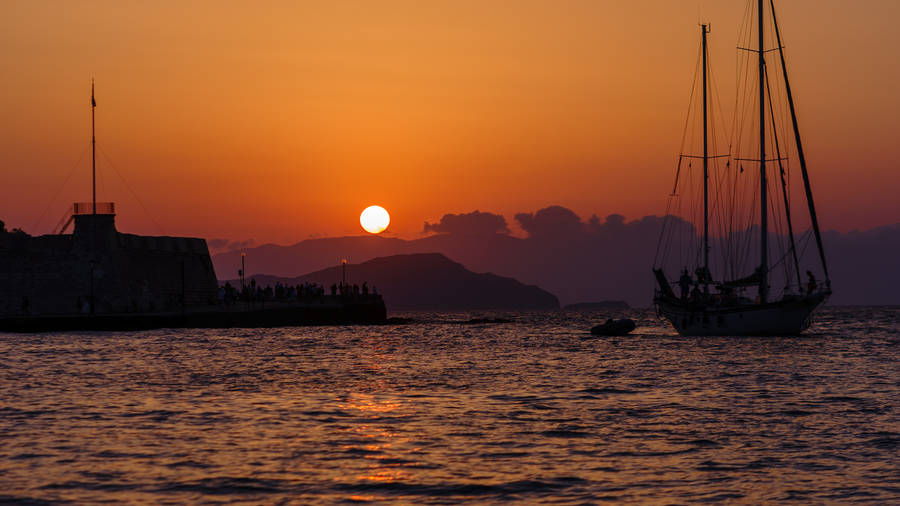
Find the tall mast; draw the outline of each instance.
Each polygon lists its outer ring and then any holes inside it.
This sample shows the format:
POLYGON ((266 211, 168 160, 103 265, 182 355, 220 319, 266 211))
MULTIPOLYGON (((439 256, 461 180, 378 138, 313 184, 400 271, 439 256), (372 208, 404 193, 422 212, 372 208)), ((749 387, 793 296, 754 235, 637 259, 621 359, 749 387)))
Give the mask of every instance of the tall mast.
POLYGON ((94 82, 92 78, 91 89, 91 100, 92 122, 92 200, 92 214, 96 216, 96 178, 95 161, 96 157, 95 155, 96 151, 95 128, 94 110, 96 106, 94 95, 94 82))
POLYGON ((709 271, 709 240, 708 205, 708 182, 709 178, 708 169, 708 109, 707 82, 708 78, 707 63, 708 54, 707 45, 707 41, 708 25, 701 25, 702 41, 702 70, 703 76, 702 80, 703 102, 703 175, 704 197, 704 231, 703 242, 704 264, 704 277, 709 271))
POLYGON ((795 136, 795 141, 802 173, 809 211, 820 257, 827 284, 830 288, 830 279, 827 267, 821 235, 816 212, 804 153, 791 89, 788 77, 781 38, 774 6, 774 0, 770 0, 774 26, 785 84, 785 88, 792 120, 793 129, 795 136))
POLYGON ((765 103, 765 52, 763 11, 764 5, 763 0, 758 0, 758 24, 759 78, 759 111, 760 145, 760 214, 761 241, 759 298, 761 303, 767 302, 768 294, 767 224, 767 191, 766 168, 765 103))

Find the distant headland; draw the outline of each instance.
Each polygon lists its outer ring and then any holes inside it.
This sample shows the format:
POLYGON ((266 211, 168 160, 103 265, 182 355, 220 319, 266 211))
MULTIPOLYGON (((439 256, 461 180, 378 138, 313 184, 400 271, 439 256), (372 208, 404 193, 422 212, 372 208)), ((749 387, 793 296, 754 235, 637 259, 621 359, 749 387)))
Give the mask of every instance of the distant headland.
POLYGON ((439 253, 424 253, 381 257, 358 264, 339 265, 295 277, 283 277, 267 275, 253 275, 258 285, 314 283, 327 287, 342 280, 345 276, 351 285, 365 282, 384 296, 388 309, 393 310, 559 310, 559 302, 556 296, 536 286, 524 284, 514 279, 487 273, 475 273, 439 253))

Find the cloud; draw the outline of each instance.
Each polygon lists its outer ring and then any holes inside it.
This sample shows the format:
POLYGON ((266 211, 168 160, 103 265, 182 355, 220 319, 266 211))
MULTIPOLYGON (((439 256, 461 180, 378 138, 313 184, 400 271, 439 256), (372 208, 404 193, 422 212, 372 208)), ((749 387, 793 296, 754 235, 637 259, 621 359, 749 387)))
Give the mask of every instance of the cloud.
POLYGON ((256 244, 255 240, 251 239, 240 241, 233 241, 229 239, 221 238, 213 238, 211 239, 207 239, 207 243, 211 251, 231 251, 239 249, 243 249, 252 247, 256 244))
POLYGON ((561 206, 554 205, 541 209, 534 213, 520 213, 515 215, 516 222, 532 237, 538 237, 558 235, 569 235, 584 232, 584 224, 579 216, 569 209, 561 206))
POLYGON ((464 214, 445 214, 438 223, 432 224, 425 221, 424 228, 424 232, 429 232, 453 234, 507 234, 510 232, 505 218, 501 215, 476 210, 475 212, 464 214))
POLYGON ((217 238, 213 238, 211 239, 207 239, 207 243, 210 249, 215 250, 219 250, 225 247, 229 243, 229 239, 217 238))
POLYGON ((256 245, 256 241, 253 239, 247 239, 249 240, 237 241, 233 241, 228 244, 228 249, 231 250, 243 249, 253 247, 256 245))

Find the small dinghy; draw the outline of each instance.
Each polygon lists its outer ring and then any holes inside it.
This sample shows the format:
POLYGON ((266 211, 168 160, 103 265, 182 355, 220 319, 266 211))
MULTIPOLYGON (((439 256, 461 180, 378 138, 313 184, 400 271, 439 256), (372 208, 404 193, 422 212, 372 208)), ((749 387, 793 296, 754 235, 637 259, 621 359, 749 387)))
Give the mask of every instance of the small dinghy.
POLYGON ((595 326, 591 329, 591 334, 606 336, 623 336, 628 334, 636 328, 636 324, 633 320, 625 318, 626 319, 609 319, 603 324, 595 326))

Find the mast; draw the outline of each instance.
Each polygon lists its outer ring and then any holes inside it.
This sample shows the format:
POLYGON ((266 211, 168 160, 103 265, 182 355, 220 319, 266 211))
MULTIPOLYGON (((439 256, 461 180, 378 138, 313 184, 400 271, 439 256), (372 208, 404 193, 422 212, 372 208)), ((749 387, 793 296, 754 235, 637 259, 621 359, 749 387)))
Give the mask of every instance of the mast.
POLYGON ((95 124, 94 111, 96 104, 94 96, 94 82, 92 78, 91 89, 91 100, 92 122, 92 141, 91 139, 92 147, 92 214, 96 216, 96 176, 95 163, 96 155, 95 124))
POLYGON ((707 83, 708 78, 707 63, 708 54, 707 45, 707 41, 708 25, 701 25, 702 41, 702 70, 703 76, 702 81, 703 103, 703 174, 704 208, 704 233, 703 238, 704 268, 704 277, 709 271, 709 240, 708 205, 708 182, 709 178, 708 169, 708 106, 707 83))
POLYGON ((761 241, 759 298, 761 303, 767 302, 768 292, 767 225, 767 197, 765 127, 765 52, 763 11, 764 5, 763 0, 758 0, 758 24, 759 78, 759 116, 760 138, 760 215, 761 241))
POLYGON ((787 97, 791 116, 796 145, 804 183, 805 192, 806 196, 813 229, 816 240, 821 262, 826 280, 827 287, 830 287, 830 279, 827 267, 821 235, 816 212, 804 153, 791 89, 789 81, 781 38, 774 6, 774 0, 770 0, 774 26, 779 52, 787 97))

